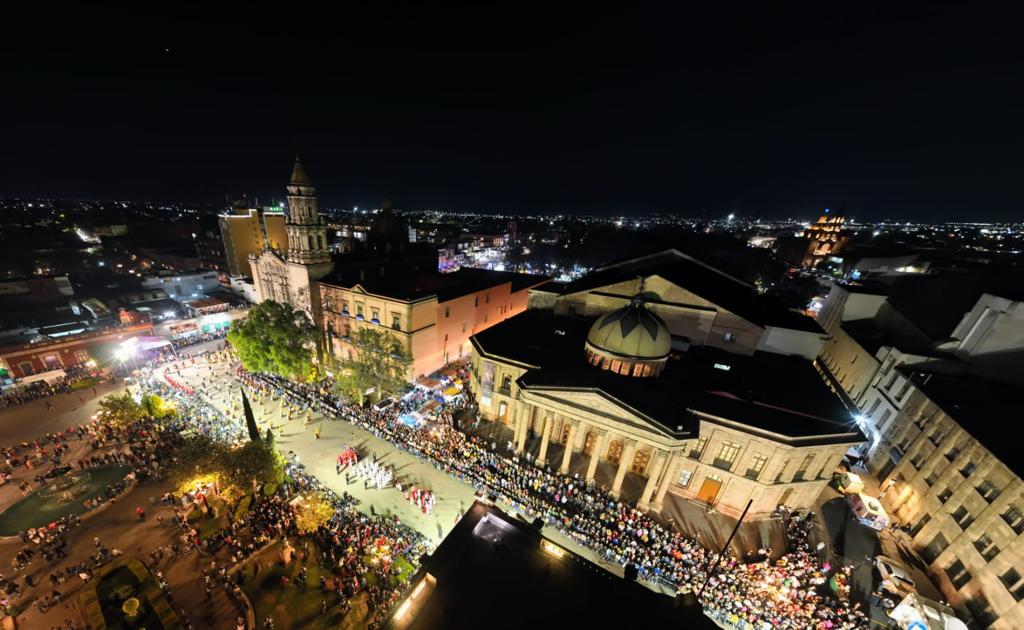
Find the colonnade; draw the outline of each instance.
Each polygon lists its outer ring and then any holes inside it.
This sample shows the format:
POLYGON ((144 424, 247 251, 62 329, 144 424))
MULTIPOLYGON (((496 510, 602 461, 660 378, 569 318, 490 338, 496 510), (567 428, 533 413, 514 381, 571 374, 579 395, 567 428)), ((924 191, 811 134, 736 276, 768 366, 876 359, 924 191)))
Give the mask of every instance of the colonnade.
POLYGON ((568 474, 575 453, 574 445, 580 435, 595 434, 596 438, 592 445, 585 475, 587 483, 594 480, 598 464, 607 453, 613 438, 622 441, 623 446, 610 490, 612 496, 618 498, 621 494, 623 481, 639 449, 647 448, 654 454, 646 469, 647 481, 637 503, 638 509, 661 511, 665 496, 677 477, 684 458, 681 450, 677 453, 665 450, 658 445, 615 434, 610 430, 582 420, 571 418, 537 406, 518 402, 513 407, 514 444, 516 452, 522 454, 525 450, 526 439, 535 423, 539 421, 541 442, 535 461, 539 465, 548 464, 547 456, 552 432, 556 425, 556 415, 561 415, 565 447, 557 470, 562 474, 568 474))

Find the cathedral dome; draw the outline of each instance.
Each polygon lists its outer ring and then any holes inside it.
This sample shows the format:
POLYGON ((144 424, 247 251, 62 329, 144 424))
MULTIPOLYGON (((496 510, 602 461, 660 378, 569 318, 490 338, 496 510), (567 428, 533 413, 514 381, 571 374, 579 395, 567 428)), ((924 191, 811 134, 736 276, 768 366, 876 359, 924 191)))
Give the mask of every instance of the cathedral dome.
POLYGON ((621 374, 636 376, 652 376, 660 373, 671 350, 671 335, 662 319, 648 310, 640 299, 634 298, 629 304, 622 308, 603 315, 595 321, 589 332, 586 343, 587 361, 593 365, 621 374))

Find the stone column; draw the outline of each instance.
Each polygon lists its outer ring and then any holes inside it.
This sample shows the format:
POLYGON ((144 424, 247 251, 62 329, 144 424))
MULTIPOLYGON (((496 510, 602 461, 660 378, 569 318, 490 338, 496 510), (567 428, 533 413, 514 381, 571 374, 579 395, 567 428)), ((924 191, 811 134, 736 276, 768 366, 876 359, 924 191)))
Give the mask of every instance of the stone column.
POLYGON ((684 459, 682 455, 677 454, 672 456, 668 463, 667 469, 662 479, 650 508, 660 512, 663 507, 664 498, 668 490, 677 478, 684 459))
POLYGON ((549 441, 549 438, 553 423, 553 419, 550 413, 546 413, 544 417, 541 438, 540 450, 536 460, 538 466, 544 465, 546 461, 546 453, 549 441))
POLYGON ((598 435, 597 443, 593 447, 586 475, 586 481, 593 481, 597 466, 603 453, 607 447, 607 442, 608 434, 607 430, 601 429, 594 427, 593 429, 598 435))
POLYGON ((637 442, 631 439, 625 441, 624 447, 620 457, 619 464, 610 492, 611 496, 617 499, 621 493, 621 486, 625 475, 634 455, 637 442))
POLYGON ((648 479, 642 494, 637 503, 638 510, 647 511, 650 500, 658 481, 667 457, 666 453, 662 451, 658 451, 648 471, 649 474, 648 479))
POLYGON ((571 457, 573 453, 573 443, 579 423, 577 422, 570 421, 568 435, 565 444, 565 449, 563 454, 561 466, 559 472, 564 475, 568 473, 571 461, 571 457))
POLYGON ((529 432, 529 426, 532 419, 533 409, 531 405, 525 404, 521 410, 519 416, 519 420, 518 427, 519 431, 517 439, 516 452, 521 455, 524 451, 526 438, 529 432))

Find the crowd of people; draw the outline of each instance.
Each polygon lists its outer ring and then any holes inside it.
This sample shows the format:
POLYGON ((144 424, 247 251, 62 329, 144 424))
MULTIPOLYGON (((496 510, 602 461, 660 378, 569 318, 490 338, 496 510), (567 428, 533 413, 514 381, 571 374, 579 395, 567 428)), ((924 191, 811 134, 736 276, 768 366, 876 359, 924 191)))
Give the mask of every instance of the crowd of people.
POLYGON ((302 404, 305 395, 309 404, 337 411, 336 416, 363 428, 485 492, 493 493, 522 513, 542 520, 619 565, 633 565, 641 578, 677 587, 703 583, 707 566, 715 566, 718 571, 703 595, 705 610, 738 626, 847 629, 868 627, 867 618, 859 608, 820 585, 849 568, 823 567, 814 556, 802 549, 807 533, 799 528, 790 530, 793 549, 778 559, 747 563, 727 555, 719 558, 694 539, 663 525, 633 506, 611 497, 606 491, 575 476, 560 475, 549 467, 535 466, 514 454, 500 454, 493 444, 457 430, 450 418, 463 407, 474 405, 470 395, 461 396, 440 408, 436 421, 424 427, 411 427, 397 419, 403 408, 396 404, 385 410, 352 406, 326 393, 321 385, 280 384, 273 378, 238 371, 239 380, 256 388, 269 388, 302 404))
POLYGON ((72 392, 74 385, 88 379, 97 379, 94 371, 82 365, 63 368, 65 375, 53 380, 39 380, 24 384, 16 384, 0 393, 0 408, 13 406, 72 392))

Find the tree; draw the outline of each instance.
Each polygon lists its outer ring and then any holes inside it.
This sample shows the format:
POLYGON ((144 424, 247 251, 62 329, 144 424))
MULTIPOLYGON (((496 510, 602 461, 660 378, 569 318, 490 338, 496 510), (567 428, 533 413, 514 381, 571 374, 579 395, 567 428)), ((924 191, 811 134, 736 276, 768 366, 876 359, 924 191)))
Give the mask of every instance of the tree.
POLYGON ((99 406, 103 420, 119 426, 127 426, 142 419, 146 414, 146 410, 134 400, 131 394, 124 393, 110 395, 100 401, 99 406))
POLYGON ((289 305, 270 301, 264 301, 250 309, 246 317, 234 325, 228 335, 228 340, 246 369, 255 372, 265 372, 293 379, 307 379, 312 373, 312 356, 316 340, 316 329, 305 314, 289 305))
POLYGON ((250 404, 245 392, 244 388, 239 388, 241 389, 243 408, 247 430, 251 441, 259 441, 260 439, 259 433, 255 418, 250 404))
POLYGON ((140 405, 144 414, 158 420, 173 416, 175 412, 175 407, 173 403, 165 400, 160 396, 153 394, 146 394, 142 397, 140 405))
POLYGON ((337 385, 342 392, 364 393, 355 397, 362 404, 366 389, 371 386, 375 388, 378 397, 383 398, 386 394, 396 392, 406 385, 413 358, 396 337, 387 332, 367 327, 360 327, 355 333, 352 343, 356 350, 352 358, 341 361, 342 371, 337 385))
POLYGON ((301 495, 301 500, 296 504, 295 524, 300 533, 304 534, 314 532, 321 526, 326 524, 334 514, 335 510, 327 499, 318 493, 308 493, 301 495))

